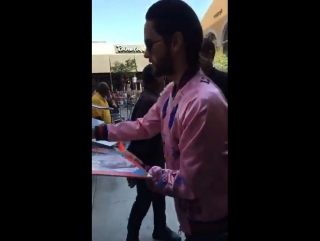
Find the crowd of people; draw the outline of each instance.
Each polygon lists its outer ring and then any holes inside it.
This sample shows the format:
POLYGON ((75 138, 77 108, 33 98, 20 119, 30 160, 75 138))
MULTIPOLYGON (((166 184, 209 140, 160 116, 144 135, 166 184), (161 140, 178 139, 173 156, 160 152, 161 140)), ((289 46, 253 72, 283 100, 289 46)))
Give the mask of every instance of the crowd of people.
POLYGON ((120 112, 120 108, 127 108, 131 107, 135 104, 136 100, 136 94, 129 95, 124 92, 115 91, 111 91, 110 88, 106 82, 100 82, 96 89, 92 93, 92 104, 104 107, 108 107, 111 109, 100 109, 92 108, 92 118, 98 119, 103 121, 107 124, 113 123, 111 116, 114 115, 119 114, 119 117, 121 117, 120 112))
MULTIPOLYGON (((165 209, 165 196, 174 198, 177 215, 180 225, 180 231, 185 233, 186 241, 228 241, 228 74, 215 69, 213 62, 215 55, 215 47, 212 41, 203 38, 203 32, 198 18, 193 9, 183 1, 160 0, 152 5, 147 11, 144 32, 146 48, 145 56, 151 64, 145 67, 143 71, 143 81, 144 89, 134 107, 130 121, 125 121, 113 125, 107 117, 101 117, 106 124, 93 128, 92 137, 98 140, 117 141, 131 141, 128 150, 144 163, 144 167, 153 178, 145 180, 128 179, 128 186, 137 188, 137 196, 130 213, 127 229, 127 241, 138 241, 140 226, 149 208, 152 203, 154 214, 154 228, 152 236, 155 240, 180 241, 182 236, 167 227, 165 209), (163 90, 165 78, 171 81, 163 90)), ((92 98, 93 104, 108 105, 110 100, 115 99, 117 95, 112 95, 106 83, 100 83, 92 98)), ((92 111, 92 118, 99 118, 98 112, 92 111)))

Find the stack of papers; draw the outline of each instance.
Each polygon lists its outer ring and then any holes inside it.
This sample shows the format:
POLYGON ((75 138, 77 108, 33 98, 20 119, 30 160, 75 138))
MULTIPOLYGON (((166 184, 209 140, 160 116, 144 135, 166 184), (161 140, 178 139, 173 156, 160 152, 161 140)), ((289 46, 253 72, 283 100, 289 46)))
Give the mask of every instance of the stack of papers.
POLYGON ((100 144, 105 146, 112 147, 116 145, 118 143, 116 142, 102 141, 97 141, 96 139, 92 139, 92 142, 100 144))

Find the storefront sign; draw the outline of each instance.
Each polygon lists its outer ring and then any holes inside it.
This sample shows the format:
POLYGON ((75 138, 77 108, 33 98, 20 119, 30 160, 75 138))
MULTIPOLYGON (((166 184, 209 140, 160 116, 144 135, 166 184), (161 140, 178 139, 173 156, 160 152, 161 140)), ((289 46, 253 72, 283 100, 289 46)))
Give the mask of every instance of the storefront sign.
POLYGON ((216 13, 213 17, 215 18, 221 15, 222 13, 222 9, 216 13))
POLYGON ((144 53, 145 51, 143 47, 141 46, 131 46, 119 45, 115 45, 116 54, 117 53, 144 53))

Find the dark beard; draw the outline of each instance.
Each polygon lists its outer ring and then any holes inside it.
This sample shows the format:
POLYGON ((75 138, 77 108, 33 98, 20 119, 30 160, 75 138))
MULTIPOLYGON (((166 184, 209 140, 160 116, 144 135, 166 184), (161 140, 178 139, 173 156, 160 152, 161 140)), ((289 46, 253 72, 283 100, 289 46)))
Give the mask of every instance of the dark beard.
POLYGON ((157 62, 159 63, 155 65, 155 69, 154 74, 155 77, 159 77, 171 75, 174 73, 173 65, 173 61, 170 55, 170 53, 171 52, 167 51, 166 55, 161 59, 157 62))

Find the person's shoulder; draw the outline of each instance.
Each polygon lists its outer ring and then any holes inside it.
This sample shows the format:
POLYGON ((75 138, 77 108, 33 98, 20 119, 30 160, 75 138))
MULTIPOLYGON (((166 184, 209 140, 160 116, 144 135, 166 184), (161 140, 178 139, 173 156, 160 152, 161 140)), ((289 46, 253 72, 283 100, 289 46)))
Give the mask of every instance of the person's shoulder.
POLYGON ((214 70, 218 76, 219 76, 226 79, 227 81, 228 77, 228 73, 223 71, 221 71, 215 68, 214 70))
POLYGON ((99 96, 96 94, 95 93, 92 97, 92 102, 95 103, 99 102, 100 100, 99 96))
POLYGON ((211 72, 211 75, 209 77, 214 84, 218 86, 217 87, 221 89, 221 90, 224 94, 226 97, 228 94, 228 73, 218 70, 214 68, 211 72))
POLYGON ((191 101, 196 102, 202 105, 207 105, 207 104, 211 106, 212 104, 219 103, 223 105, 227 104, 226 103, 225 99, 218 87, 205 75, 203 73, 199 73, 192 79, 191 79, 187 89, 184 94, 186 99, 191 101))
POLYGON ((93 97, 92 95, 92 103, 95 104, 102 106, 109 107, 108 103, 109 102, 103 99, 98 95, 94 95, 93 97))
POLYGON ((156 103, 158 98, 156 97, 158 96, 152 95, 150 94, 145 91, 144 91, 139 98, 137 103, 140 102, 138 103, 147 104, 152 104, 156 103))
POLYGON ((217 81, 222 82, 220 81, 227 82, 228 80, 228 73, 223 71, 221 71, 215 68, 214 67, 208 76, 213 82, 217 81))
POLYGON ((215 88, 211 88, 211 90, 209 91, 201 92, 198 96, 194 98, 189 100, 189 102, 186 106, 185 111, 186 113, 190 113, 196 117, 197 113, 203 113, 201 114, 202 116, 205 112, 206 119, 212 121, 216 121, 212 118, 216 118, 216 116, 220 116, 222 118, 227 118, 228 114, 228 105, 225 99, 221 93, 220 91, 215 88))

